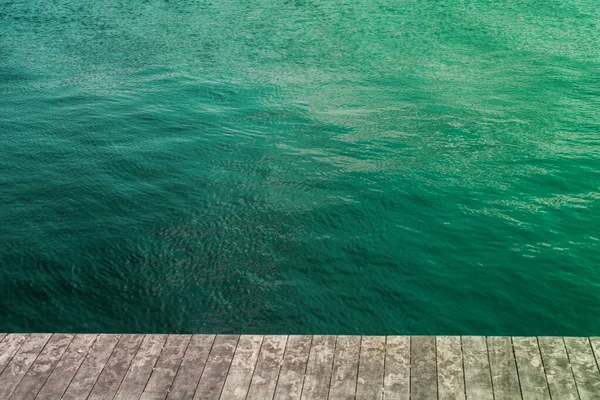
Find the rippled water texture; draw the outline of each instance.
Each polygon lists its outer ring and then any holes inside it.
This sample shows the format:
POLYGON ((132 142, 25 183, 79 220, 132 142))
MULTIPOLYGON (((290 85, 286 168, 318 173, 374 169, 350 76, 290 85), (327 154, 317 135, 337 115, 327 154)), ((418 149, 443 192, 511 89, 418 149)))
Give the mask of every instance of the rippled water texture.
POLYGON ((387 0, 257 1, 143 1, 5 0, 0 5, 0 331, 55 331, 482 334, 600 334, 600 7, 592 0, 530 1, 391 1, 387 0))

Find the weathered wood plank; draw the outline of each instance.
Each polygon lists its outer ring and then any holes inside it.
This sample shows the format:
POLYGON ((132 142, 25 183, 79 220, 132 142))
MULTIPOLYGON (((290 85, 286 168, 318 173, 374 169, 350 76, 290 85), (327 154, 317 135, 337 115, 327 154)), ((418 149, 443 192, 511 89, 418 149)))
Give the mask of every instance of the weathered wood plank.
POLYGON ((144 338, 144 335, 122 335, 118 341, 114 349, 96 382, 87 400, 97 400, 112 399, 116 393, 128 370, 130 365, 138 350, 144 338))
POLYGON ((313 336, 302 393, 302 400, 327 399, 328 395, 336 340, 336 336, 313 336))
POLYGON ((410 336, 387 336, 386 341, 385 370, 384 373, 384 399, 389 400, 408 400, 410 397, 410 336))
POLYGON ((69 384, 74 377, 96 339, 98 335, 82 334, 77 334, 73 340, 39 392, 36 398, 42 400, 46 399, 51 400, 60 399, 66 390, 69 384))
POLYGON ((303 385, 304 376, 306 369, 312 340, 312 336, 289 336, 287 343, 285 353, 276 388, 274 399, 279 400, 290 399, 288 400, 300 399, 303 385))
POLYGON ((411 400, 433 400, 437 399, 437 377, 436 345, 434 336, 412 336, 411 341, 411 400))
POLYGON ((254 370, 259 354, 263 338, 262 336, 248 335, 244 335, 240 337, 231 365, 231 366, 222 391, 221 399, 243 400, 246 398, 254 370))
POLYGON ((215 335, 193 335, 184 356, 170 391, 167 397, 168 400, 183 400, 193 398, 197 386, 204 369, 209 354, 215 339, 215 335))
POLYGON ((464 336, 462 339, 462 344, 464 364, 465 382, 466 396, 468 400, 493 400, 493 392, 486 340, 484 336, 464 336))
POLYGON ((71 400, 86 399, 113 351, 119 339, 119 335, 100 335, 87 355, 77 373, 69 385, 61 400, 71 400))
POLYGON ((8 334, 0 343, 0 374, 9 363, 20 348, 25 342, 29 334, 8 334))
POLYGON ((72 341, 75 335, 67 334, 54 334, 50 339, 40 354, 29 369, 13 393, 10 398, 15 400, 24 399, 33 399, 38 393, 72 341))
POLYGON ((334 358, 332 376, 330 388, 329 399, 355 399, 358 371, 358 367, 360 352, 360 336, 338 336, 334 358))
POLYGON ((463 362, 462 347, 460 336, 438 336, 436 339, 437 361, 438 396, 440 400, 465 400, 465 388, 463 362))
POLYGON ((238 335, 218 335, 214 342, 195 394, 194 399, 210 400, 212 399, 216 400, 220 397, 224 383, 226 379, 240 336, 238 335))
POLYGON ((363 336, 361 339, 361 347, 359 361, 356 395, 357 400, 368 399, 381 399, 383 394, 383 384, 385 353, 385 336, 363 336))
POLYGON ((21 381, 29 369, 43 349, 52 335, 50 334, 31 334, 26 340, 0 375, 0 399, 8 399, 21 381))
POLYGON ((517 368, 522 394, 524 400, 535 399, 550 399, 549 391, 546 379, 542 360, 538 345, 537 338, 533 337, 513 337, 513 344, 516 360, 517 368))
POLYGON ((247 400, 255 400, 272 399, 274 396, 275 389, 288 337, 286 336, 265 336, 261 348, 248 393, 247 400))
POLYGON ((563 339, 562 337, 539 337, 538 340, 550 393, 553 399, 578 400, 579 397, 563 339))
POLYGON ((131 363, 127 372, 115 396, 115 400, 138 399, 141 395, 146 385, 154 367, 160 355, 168 335, 147 335, 143 341, 131 363))
POLYGON ((511 337, 488 337, 487 341, 495 400, 511 400, 521 398, 521 393, 512 344, 511 337))
POLYGON ((0 342, 2 341, 7 334, 8 333, 0 333, 0 342))
POLYGON ((581 400, 596 399, 600 398, 600 375, 590 342, 588 338, 565 337, 564 340, 574 376, 575 380, 581 400))
POLYGON ((169 335, 162 351, 158 359, 142 395, 140 400, 157 399, 165 399, 167 396, 182 361, 188 345, 191 339, 191 335, 169 335))

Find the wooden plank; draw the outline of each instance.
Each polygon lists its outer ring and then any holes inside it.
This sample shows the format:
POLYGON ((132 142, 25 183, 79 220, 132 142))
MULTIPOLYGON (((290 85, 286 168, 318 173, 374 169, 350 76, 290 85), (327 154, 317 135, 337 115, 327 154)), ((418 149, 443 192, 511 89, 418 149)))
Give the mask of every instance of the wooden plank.
POLYGON ((122 335, 119 340, 102 371, 91 392, 87 400, 99 400, 112 399, 116 393, 128 370, 130 365, 138 350, 144 338, 144 335, 122 335))
POLYGON ((361 339, 361 347, 359 361, 356 395, 356 399, 381 399, 383 395, 383 384, 385 353, 385 336, 363 336, 361 339))
POLYGON ((168 335, 146 335, 141 344, 115 396, 114 400, 138 399, 141 395, 149 379, 153 369, 160 355, 168 335))
POLYGON ((412 336, 410 345, 411 351, 411 400, 433 400, 437 399, 437 379, 436 350, 435 337, 431 336, 412 336))
POLYGON ((511 400, 521 398, 521 393, 512 344, 511 337, 488 337, 487 340, 493 388, 495 400, 511 400))
POLYGON ((389 400, 408 400, 410 397, 410 336, 388 336, 386 340, 386 349, 384 379, 384 399, 389 400))
POLYGON ((312 336, 289 336, 284 355, 283 363, 281 367, 274 398, 276 400, 291 399, 300 399, 305 374, 312 340, 312 336))
POLYGON ((301 399, 305 400, 320 399, 327 399, 329 388, 336 341, 336 337, 331 335, 325 336, 313 336, 303 387, 301 399))
POLYGON ((191 339, 191 335, 168 335, 166 343, 158 359, 141 397, 142 400, 155 399, 165 399, 170 389, 182 361, 188 345, 191 339))
POLYGON ((171 390, 168 395, 167 400, 181 400, 193 398, 197 386, 203 371, 216 335, 192 335, 191 339, 173 383, 171 390))
POLYGON ((247 400, 255 400, 272 399, 274 396, 277 380, 282 362, 288 336, 265 336, 261 348, 248 393, 247 400))
POLYGON ((25 342, 29 334, 8 334, 0 343, 0 374, 9 363, 20 348, 25 342))
POLYGON ((438 336, 436 339, 437 363, 438 395, 440 400, 465 400, 465 388, 463 362, 462 345, 460 336, 438 336))
POLYGON ((564 340, 578 390, 581 400, 596 399, 600 398, 600 375, 590 342, 588 338, 565 337, 564 340))
POLYGON ((72 341, 75 336, 70 334, 54 334, 50 339, 40 354, 29 369, 13 393, 10 398, 18 400, 21 399, 33 399, 38 393, 72 341))
POLYGON ((244 335, 240 337, 231 365, 231 366, 222 391, 221 399, 243 400, 246 398, 260 350, 263 339, 263 336, 248 335, 244 335))
POLYGON ((533 337, 515 337, 512 339, 516 360, 517 368, 522 394, 524 400, 535 399, 550 399, 549 391, 545 375, 543 364, 540 353, 537 338, 533 337))
POLYGON ((219 399, 225 381, 240 337, 239 335, 218 335, 214 342, 205 367, 200 379, 194 398, 204 400, 219 399))
POLYGON ((14 391, 45 346, 52 335, 50 334, 31 334, 26 340, 7 366, 0 376, 0 399, 8 399, 14 391))
POLYGON ((329 397, 331 399, 355 399, 356 387, 358 372, 358 366, 360 351, 360 336, 338 336, 335 351, 329 397))
POLYGON ((562 337, 539 337, 538 340, 551 397, 554 399, 578 400, 579 397, 563 339, 562 337))
POLYGON ((66 390, 69 384, 77 372, 85 357, 99 335, 81 334, 82 335, 76 335, 41 389, 36 398, 42 400, 46 399, 51 400, 60 399, 66 390))
POLYGON ((0 333, 0 342, 2 341, 7 334, 8 333, 0 333))
POLYGON ((493 400, 493 391, 489 361, 486 341, 484 336, 464 336, 462 339, 466 396, 470 400, 493 400))
POLYGON ((120 335, 110 335, 106 334, 99 336, 83 362, 77 373, 69 385, 61 400, 67 400, 86 399, 90 393, 119 340, 120 335))

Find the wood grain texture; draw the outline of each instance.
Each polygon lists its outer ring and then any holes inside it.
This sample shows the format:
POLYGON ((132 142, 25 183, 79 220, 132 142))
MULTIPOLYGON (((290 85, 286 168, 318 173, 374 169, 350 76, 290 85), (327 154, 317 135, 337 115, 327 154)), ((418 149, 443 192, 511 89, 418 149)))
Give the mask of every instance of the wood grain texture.
POLYGON ((561 337, 539 337, 538 340, 551 397, 554 399, 575 400, 579 399, 579 397, 575 383, 574 376, 570 365, 563 338, 561 337))
POLYGON ((468 400, 494 400, 487 345, 485 337, 481 336, 465 336, 461 338, 462 340, 466 396, 468 400))
POLYGON ((9 399, 33 399, 38 393, 71 343, 75 335, 65 334, 54 334, 50 339, 42 351, 28 371, 9 399))
POLYGON ((224 385, 221 397, 222 399, 243 400, 247 397, 249 387, 259 354, 263 339, 263 336, 248 335, 244 335, 239 340, 236 351, 234 355, 228 375, 224 385))
POLYGON ((410 345, 411 351, 411 400, 435 400, 438 398, 437 393, 437 371, 436 348, 436 338, 433 336, 412 336, 410 345))
POLYGON ((96 382, 87 400, 97 400, 112 399, 116 393, 132 362, 144 338, 144 335, 122 335, 114 349, 96 382))
POLYGON ((26 340, 0 375, 0 399, 8 399, 12 394, 38 356, 41 352, 51 337, 51 334, 31 334, 26 340))
POLYGON ((387 336, 386 341, 384 381, 384 399, 389 400, 408 400, 410 397, 410 336, 387 336))
POLYGON ((321 336, 313 336, 305 378, 302 393, 302 400, 327 399, 330 385, 333 360, 335 350, 336 336, 321 336))
POLYGON ((572 368, 578 390, 581 400, 596 399, 600 399, 600 375, 598 367, 590 341, 588 338, 565 337, 564 340, 568 355, 572 368))
POLYGON ((436 338, 437 362, 438 396, 440 400, 465 400, 465 388, 462 347, 461 338, 458 336, 439 336, 436 338))
POLYGON ((600 352, 600 338, 565 337, 389 336, 183 335, 0 334, 0 399, 112 400, 188 400, 192 399, 237 400, 289 399, 298 400, 322 399, 469 400, 549 399, 582 400, 600 399, 600 371, 598 367, 600 352))
POLYGON ((550 399, 549 390, 545 374, 543 363, 539 349, 538 342, 536 337, 513 337, 513 344, 515 355, 518 375, 521 386, 522 395, 524 400, 550 399))
POLYGON ((287 336, 265 336, 261 348, 248 393, 247 400, 251 400, 272 399, 274 396, 277 380, 282 362, 285 349, 288 338, 287 336))
POLYGON ((301 394, 312 340, 312 336, 290 336, 288 339, 274 397, 275 400, 296 400, 300 399, 301 394))
POLYGON ((172 386, 171 390, 167 396, 167 400, 181 400, 193 398, 197 385, 204 370, 207 359, 215 339, 216 335, 193 335, 188 346, 172 386))
POLYGON ((204 400, 219 399, 240 337, 239 335, 221 335, 216 337, 209 355, 208 360, 205 366, 195 394, 194 399, 200 399, 204 400))
POLYGON ((521 392, 512 343, 511 337, 488 337, 487 340, 490 364, 495 400, 509 400, 521 398, 521 392))
POLYGON ((386 338, 382 336, 363 336, 361 339, 361 345, 358 370, 358 375, 356 391, 356 400, 377 399, 383 399, 383 382, 385 365, 385 346, 386 338))
POLYGON ((76 335, 66 350, 62 357, 41 389, 36 398, 42 400, 52 400, 62 398, 68 386, 80 367, 92 346, 96 340, 98 335, 84 334, 80 335, 76 335))

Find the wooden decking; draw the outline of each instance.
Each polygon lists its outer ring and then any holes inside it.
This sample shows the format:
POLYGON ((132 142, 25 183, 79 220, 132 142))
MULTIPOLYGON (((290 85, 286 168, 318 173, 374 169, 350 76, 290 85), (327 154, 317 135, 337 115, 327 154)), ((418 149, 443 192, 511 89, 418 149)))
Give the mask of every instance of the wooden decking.
POLYGON ((600 375, 598 367, 600 352, 600 338, 563 337, 401 336, 306 336, 192 335, 0 334, 0 399, 145 399, 355 399, 471 399, 475 400, 530 399, 600 399, 600 375))

